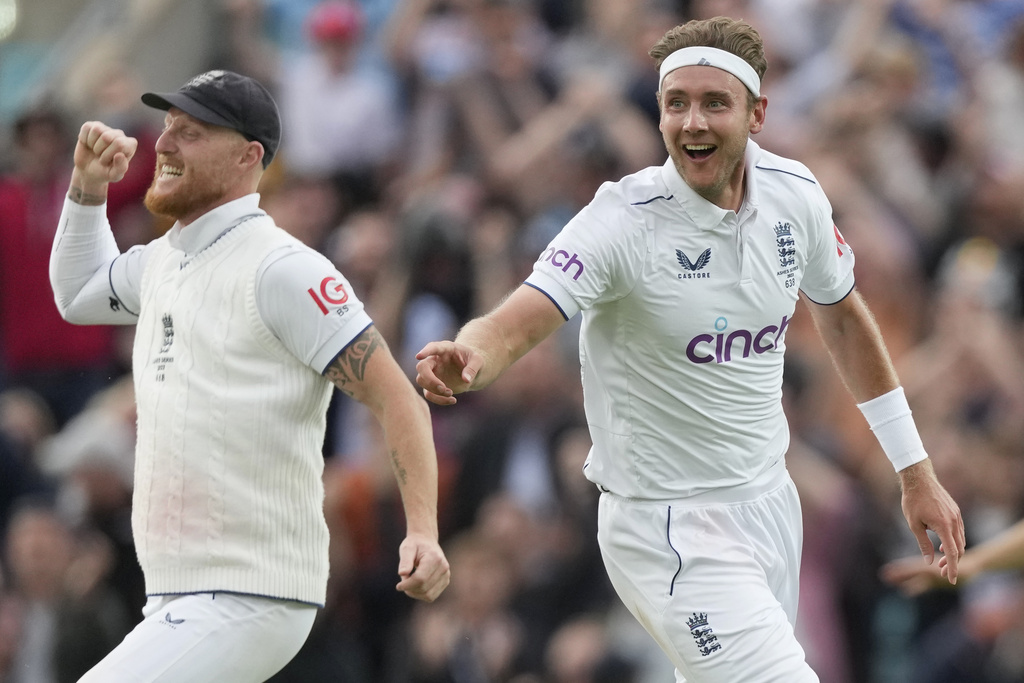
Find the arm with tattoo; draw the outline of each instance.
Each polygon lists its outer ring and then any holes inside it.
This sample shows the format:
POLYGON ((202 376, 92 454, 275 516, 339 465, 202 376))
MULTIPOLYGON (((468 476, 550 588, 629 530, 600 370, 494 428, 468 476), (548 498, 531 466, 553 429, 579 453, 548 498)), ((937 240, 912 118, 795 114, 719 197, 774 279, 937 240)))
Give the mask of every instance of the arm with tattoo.
POLYGON ((340 391, 363 404, 372 412, 382 428, 387 451, 401 496, 406 517, 407 535, 400 548, 399 583, 397 588, 415 598, 431 601, 447 586, 449 579, 448 563, 438 543, 437 503, 438 491, 438 473, 429 408, 394 358, 381 334, 371 325, 340 353, 325 371, 325 375, 340 391))
POLYGON ((85 206, 100 206, 104 204, 107 198, 105 193, 89 193, 79 187, 73 186, 69 189, 68 197, 75 203, 85 206))
POLYGON ((88 122, 83 125, 75 148, 73 169, 67 196, 54 237, 50 258, 49 275, 58 311, 65 320, 77 324, 135 324, 139 311, 135 274, 141 275, 144 259, 137 252, 136 257, 122 262, 115 280, 113 264, 121 255, 104 210, 109 184, 122 178, 137 147, 137 140, 98 122, 88 122))
POLYGON ((366 368, 375 351, 382 346, 387 350, 387 346, 375 327, 371 326, 360 335, 340 353, 326 370, 325 375, 340 391, 353 398, 359 398, 354 392, 353 382, 361 383, 365 380, 366 368))

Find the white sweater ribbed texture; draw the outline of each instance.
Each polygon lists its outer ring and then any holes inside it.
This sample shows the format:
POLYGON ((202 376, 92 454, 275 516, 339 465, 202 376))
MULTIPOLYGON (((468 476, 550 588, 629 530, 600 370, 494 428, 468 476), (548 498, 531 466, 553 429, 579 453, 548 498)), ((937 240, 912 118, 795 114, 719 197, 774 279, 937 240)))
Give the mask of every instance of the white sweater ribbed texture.
POLYGON ((148 595, 227 591, 324 604, 328 571, 328 533, 323 514, 322 453, 326 410, 332 389, 330 382, 290 354, 263 323, 256 307, 256 269, 271 250, 295 240, 266 217, 245 220, 189 260, 161 237, 142 278, 142 306, 132 355, 138 410, 138 437, 132 523, 148 595))

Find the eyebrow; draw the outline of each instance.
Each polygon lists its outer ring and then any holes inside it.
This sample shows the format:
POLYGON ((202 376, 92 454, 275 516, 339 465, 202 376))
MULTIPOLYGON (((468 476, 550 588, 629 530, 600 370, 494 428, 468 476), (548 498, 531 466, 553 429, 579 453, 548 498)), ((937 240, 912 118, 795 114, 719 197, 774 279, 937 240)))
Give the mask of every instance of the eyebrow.
POLYGON ((663 97, 681 96, 680 95, 692 97, 717 98, 719 99, 736 98, 735 94, 726 90, 713 90, 701 92, 695 95, 684 89, 678 88, 673 88, 663 92, 663 97))

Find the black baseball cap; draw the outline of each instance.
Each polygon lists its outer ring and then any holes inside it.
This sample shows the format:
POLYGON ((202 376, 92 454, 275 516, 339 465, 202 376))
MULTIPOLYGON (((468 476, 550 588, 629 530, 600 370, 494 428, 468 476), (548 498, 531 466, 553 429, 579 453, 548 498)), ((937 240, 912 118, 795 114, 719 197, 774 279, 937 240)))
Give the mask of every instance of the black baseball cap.
POLYGON ((212 70, 194 77, 173 93, 144 93, 141 97, 142 102, 148 106, 165 111, 175 107, 204 122, 236 130, 249 140, 260 142, 264 148, 263 167, 267 167, 275 155, 281 139, 281 122, 277 106, 269 91, 255 79, 225 70, 212 70))

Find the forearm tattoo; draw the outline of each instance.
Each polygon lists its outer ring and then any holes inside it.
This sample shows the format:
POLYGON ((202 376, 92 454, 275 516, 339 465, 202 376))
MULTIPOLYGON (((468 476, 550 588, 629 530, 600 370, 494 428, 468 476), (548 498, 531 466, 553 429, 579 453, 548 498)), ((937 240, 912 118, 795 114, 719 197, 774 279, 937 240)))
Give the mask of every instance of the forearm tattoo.
POLYGON ((69 190, 68 197, 75 203, 86 206, 101 206, 106 200, 105 196, 83 192, 82 188, 72 187, 69 190))
POLYGON ((336 358, 328 368, 325 375, 340 390, 350 397, 355 396, 348 385, 354 382, 364 381, 366 368, 371 357, 378 348, 385 345, 384 340, 374 327, 370 327, 359 336, 336 358))
POLYGON ((393 449, 390 452, 392 463, 394 473, 400 485, 404 487, 408 478, 406 469, 402 466, 398 456, 397 450, 393 449))

